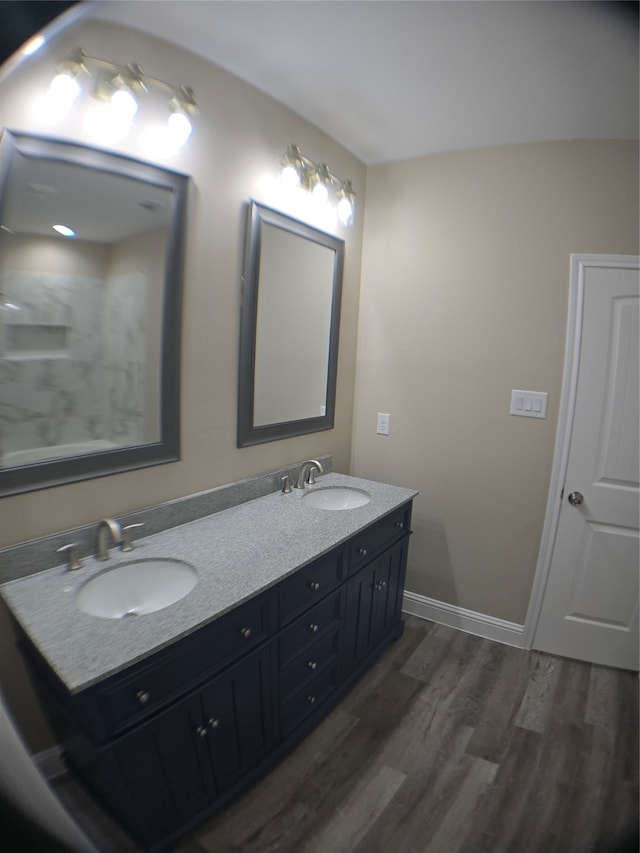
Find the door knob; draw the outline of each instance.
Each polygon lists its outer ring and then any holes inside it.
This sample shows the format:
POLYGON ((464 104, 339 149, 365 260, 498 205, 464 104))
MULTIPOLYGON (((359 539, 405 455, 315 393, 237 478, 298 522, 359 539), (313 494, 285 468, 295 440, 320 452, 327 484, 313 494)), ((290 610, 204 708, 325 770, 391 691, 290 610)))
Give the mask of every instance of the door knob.
POLYGON ((583 494, 578 491, 572 491, 568 496, 568 500, 571 505, 575 507, 580 506, 584 502, 584 498, 583 494))

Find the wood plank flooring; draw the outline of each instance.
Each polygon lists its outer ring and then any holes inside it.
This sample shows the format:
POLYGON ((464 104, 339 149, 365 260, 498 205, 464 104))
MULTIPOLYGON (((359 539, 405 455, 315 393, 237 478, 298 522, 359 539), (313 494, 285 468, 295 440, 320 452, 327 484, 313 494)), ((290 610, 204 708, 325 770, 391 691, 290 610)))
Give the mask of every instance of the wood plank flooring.
MULTIPOLYGON (((406 631, 331 715, 261 783, 175 848, 177 853, 470 853, 625 853, 638 850, 638 675, 509 647, 406 615, 406 631)), ((103 853, 128 853, 135 850, 77 785, 71 779, 58 786, 59 795, 103 853)))

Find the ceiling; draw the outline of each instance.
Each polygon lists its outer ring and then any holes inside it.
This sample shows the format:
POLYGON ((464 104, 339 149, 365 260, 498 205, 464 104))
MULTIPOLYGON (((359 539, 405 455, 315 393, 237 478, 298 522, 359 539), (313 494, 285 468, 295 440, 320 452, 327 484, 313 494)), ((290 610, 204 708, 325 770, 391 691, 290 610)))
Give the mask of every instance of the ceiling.
POLYGON ((282 102, 319 127, 368 164, 452 150, 507 143, 580 138, 638 138, 638 3, 567 0, 354 0, 101 0, 90 4, 85 16, 124 24, 175 43, 237 75, 282 102))

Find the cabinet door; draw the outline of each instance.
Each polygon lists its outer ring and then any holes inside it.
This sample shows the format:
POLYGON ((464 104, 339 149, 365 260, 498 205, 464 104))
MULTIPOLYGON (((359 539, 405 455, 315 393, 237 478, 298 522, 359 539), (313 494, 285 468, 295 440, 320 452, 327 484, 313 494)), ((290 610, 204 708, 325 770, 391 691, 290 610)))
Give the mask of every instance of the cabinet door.
POLYGON ((272 723, 269 671, 270 650, 269 646, 253 653, 215 678, 199 691, 115 742, 111 749, 106 749, 93 771, 95 782, 99 776, 107 780, 100 787, 100 793, 126 827, 137 837, 149 843, 178 830, 184 823, 209 809, 213 802, 259 760, 270 746, 272 723))
POLYGON ((174 832, 185 822, 205 809, 216 795, 215 784, 208 758, 206 746, 198 731, 201 721, 199 700, 192 697, 181 702, 124 737, 117 740, 112 747, 104 750, 102 757, 92 768, 93 777, 104 777, 104 769, 110 765, 118 766, 119 774, 106 779, 105 787, 100 791, 104 799, 135 837, 150 843, 174 832))
POLYGON ((383 553, 362 569, 348 582, 345 613, 344 644, 342 664, 347 672, 353 668, 379 645, 392 631, 395 625, 399 624, 405 575, 408 537, 404 539, 383 553))
POLYGON ((207 733, 202 739, 207 745, 209 760, 215 779, 218 794, 223 793, 248 770, 257 764, 270 748, 272 727, 269 664, 270 647, 250 655, 232 667, 209 684, 200 692, 201 726, 207 733))

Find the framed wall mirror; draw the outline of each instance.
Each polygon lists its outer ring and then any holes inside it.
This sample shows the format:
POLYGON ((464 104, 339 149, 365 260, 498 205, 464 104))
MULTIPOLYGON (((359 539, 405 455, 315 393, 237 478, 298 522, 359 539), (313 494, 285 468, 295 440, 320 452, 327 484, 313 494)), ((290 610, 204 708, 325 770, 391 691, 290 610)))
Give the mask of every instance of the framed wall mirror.
POLYGON ((4 131, 0 143, 0 497, 177 460, 180 452, 180 340, 185 222, 189 177, 129 158, 70 143, 4 131))
POLYGON ((342 240, 252 201, 248 209, 244 263, 240 345, 238 424, 238 447, 246 446, 329 429, 334 426, 336 382, 344 249, 342 240))

